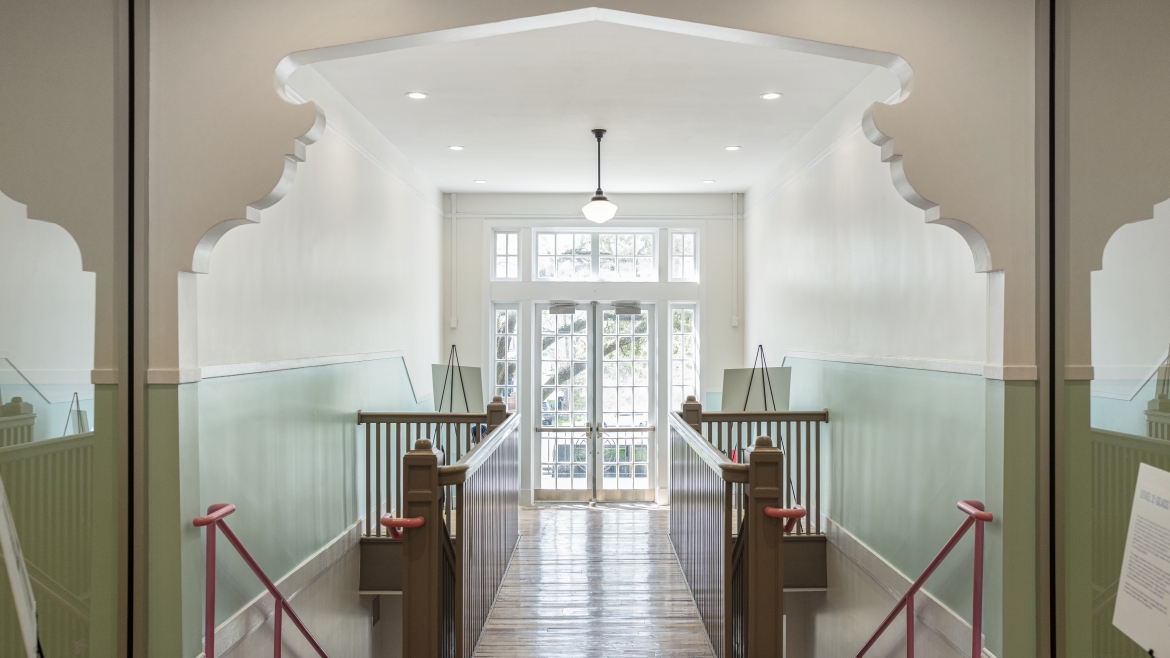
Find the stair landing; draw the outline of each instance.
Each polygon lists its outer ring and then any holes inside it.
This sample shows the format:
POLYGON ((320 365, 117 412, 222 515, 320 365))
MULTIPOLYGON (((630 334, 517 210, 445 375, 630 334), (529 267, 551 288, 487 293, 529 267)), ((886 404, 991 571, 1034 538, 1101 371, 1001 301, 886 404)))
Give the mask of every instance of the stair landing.
POLYGON ((700 618, 669 542, 669 509, 645 504, 560 504, 520 510, 521 538, 475 654, 478 658, 579 657, 708 657, 713 656, 700 618))

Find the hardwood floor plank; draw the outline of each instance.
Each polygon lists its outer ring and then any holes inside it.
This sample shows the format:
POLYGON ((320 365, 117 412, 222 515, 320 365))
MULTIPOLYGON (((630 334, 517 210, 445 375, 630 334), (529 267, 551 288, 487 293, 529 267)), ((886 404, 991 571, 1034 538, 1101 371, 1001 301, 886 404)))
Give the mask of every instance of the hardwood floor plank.
POLYGON ((521 510, 521 538, 475 653, 478 658, 578 658, 611 657, 711 658, 712 654, 703 626, 670 544, 668 510, 649 505, 579 505, 561 504, 521 510))

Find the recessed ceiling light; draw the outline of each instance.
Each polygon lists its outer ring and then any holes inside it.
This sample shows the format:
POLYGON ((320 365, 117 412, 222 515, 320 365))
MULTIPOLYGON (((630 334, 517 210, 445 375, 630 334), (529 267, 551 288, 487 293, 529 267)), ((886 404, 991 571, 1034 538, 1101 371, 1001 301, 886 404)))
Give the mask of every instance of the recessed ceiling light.
POLYGON ((735 151, 740 149, 742 147, 734 145, 728 145, 730 146, 725 146, 725 150, 731 151, 735 151))
POLYGON ((416 92, 409 92, 406 94, 409 98, 418 100, 427 98, 429 95, 423 92, 419 92, 415 91, 416 92))
POLYGON ((473 182, 477 184, 485 184, 488 182, 485 180, 474 180, 473 182))
POLYGON ((760 98, 767 100, 775 100, 781 98, 782 94, 777 92, 769 92, 761 94, 760 98))
POLYGON ((458 151, 465 150, 463 146, 456 145, 452 145, 448 147, 449 149, 454 151, 458 151))
POLYGON ((712 184, 716 182, 715 180, 703 180, 702 183, 707 184, 712 184))

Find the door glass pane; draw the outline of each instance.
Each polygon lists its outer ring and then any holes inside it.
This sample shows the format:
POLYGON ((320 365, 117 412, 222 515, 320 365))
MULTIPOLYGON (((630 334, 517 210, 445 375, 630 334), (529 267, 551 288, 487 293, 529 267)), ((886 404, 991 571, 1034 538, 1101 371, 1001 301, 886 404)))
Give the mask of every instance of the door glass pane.
POLYGON ((636 314, 620 314, 611 310, 603 312, 601 326, 602 364, 601 400, 602 436, 602 489, 641 489, 649 487, 649 432, 614 431, 614 428, 648 428, 650 419, 651 352, 649 318, 646 311, 636 314))
POLYGON ((579 431, 541 432, 541 489, 589 489, 588 470, 588 413, 590 371, 589 364, 590 350, 587 311, 579 310, 572 314, 552 314, 546 309, 541 311, 540 336, 541 345, 540 398, 540 427, 579 431))

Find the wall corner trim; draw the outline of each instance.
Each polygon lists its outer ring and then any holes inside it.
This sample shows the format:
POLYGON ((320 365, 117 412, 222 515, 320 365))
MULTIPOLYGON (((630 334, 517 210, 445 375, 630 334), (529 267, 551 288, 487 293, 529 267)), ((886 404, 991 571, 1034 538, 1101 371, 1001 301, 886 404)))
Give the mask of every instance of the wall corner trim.
POLYGON ((201 377, 199 368, 153 368, 147 370, 147 384, 152 385, 175 385, 193 383, 200 381, 201 377))
POLYGON ((118 385, 120 372, 117 368, 103 368, 101 369, 93 369, 90 373, 90 383, 94 385, 118 385))
POLYGON ((1009 365, 985 364, 983 371, 983 376, 987 379, 1007 381, 1036 381, 1038 378, 1038 368, 1033 365, 1009 365))

